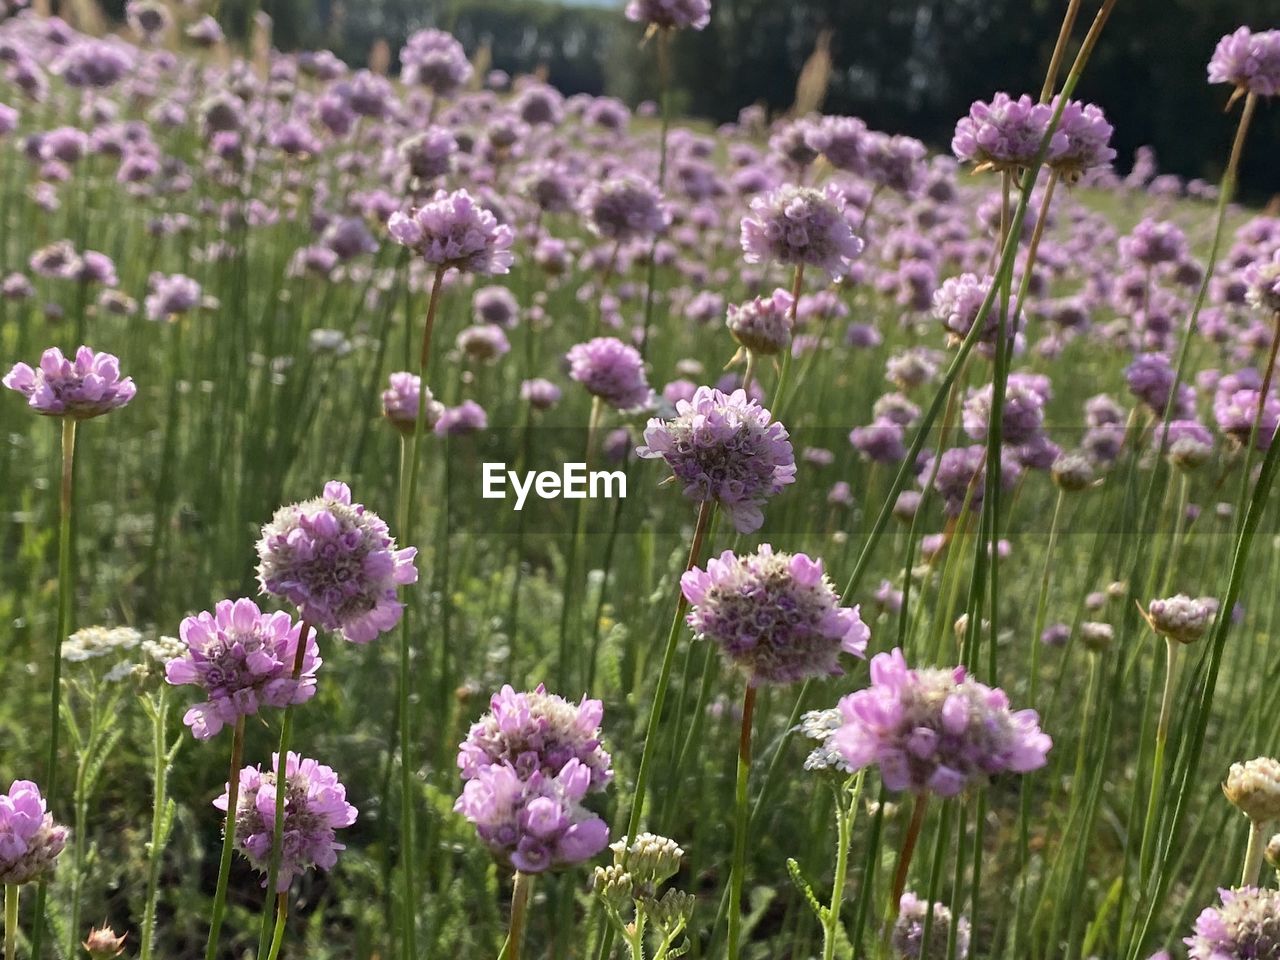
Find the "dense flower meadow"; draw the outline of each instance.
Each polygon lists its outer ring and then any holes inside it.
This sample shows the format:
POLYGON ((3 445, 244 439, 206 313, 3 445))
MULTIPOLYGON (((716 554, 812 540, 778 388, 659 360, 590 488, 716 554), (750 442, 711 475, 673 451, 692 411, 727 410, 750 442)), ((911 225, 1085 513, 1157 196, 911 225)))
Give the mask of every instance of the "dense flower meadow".
MULTIPOLYGON (((1270 504, 1280 457, 1280 222, 1232 202, 1253 116, 1280 96, 1280 31, 1242 27, 1203 53, 1237 127, 1216 185, 1161 173, 1151 151, 1118 161, 1104 107, 1073 96, 1116 3, 1070 4, 1041 91, 992 92, 958 119, 949 153, 840 115, 768 117, 756 107, 716 131, 671 115, 670 105, 564 95, 540 79, 484 72, 451 34, 427 28, 407 38, 395 77, 345 64, 327 51, 279 54, 261 17, 250 54, 233 51, 214 16, 152 0, 131 0, 119 35, 89 36, 56 19, 0 2, 0 329, 3 514, 0 850, 5 958, 542 958, 1277 960, 1280 956, 1280 652, 1273 641, 1280 542, 1270 504), (583 497, 571 494, 569 463, 595 471, 583 497)), ((625 11, 661 78, 676 33, 709 26, 709 0, 631 0, 625 11)))

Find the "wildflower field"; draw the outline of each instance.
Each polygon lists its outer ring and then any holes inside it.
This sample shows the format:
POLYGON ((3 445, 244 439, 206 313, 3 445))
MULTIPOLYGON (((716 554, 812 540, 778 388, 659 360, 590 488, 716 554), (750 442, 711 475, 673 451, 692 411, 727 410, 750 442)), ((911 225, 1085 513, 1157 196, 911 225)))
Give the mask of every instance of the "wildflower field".
MULTIPOLYGON (((1118 0, 1069 1, 1042 90, 993 92, 958 120, 950 149, 819 112, 773 118, 754 107, 719 129, 673 115, 669 99, 631 106, 492 71, 442 29, 411 34, 392 74, 272 48, 267 20, 243 51, 212 16, 152 0, 132 0, 120 30, 99 36, 0 0, 0 632, 0 860, 5 958, 629 960, 915 960, 1280 960, 1280 651, 1273 640, 1280 545, 1272 488, 1280 461, 1280 219, 1232 201, 1254 119, 1280 96, 1280 30, 1241 26, 1203 56, 1234 126, 1215 185, 1162 173, 1151 151, 1117 159, 1104 109, 1072 98, 1118 0)), ((631 0, 626 13, 661 84, 676 35, 709 26, 709 0, 631 0)))

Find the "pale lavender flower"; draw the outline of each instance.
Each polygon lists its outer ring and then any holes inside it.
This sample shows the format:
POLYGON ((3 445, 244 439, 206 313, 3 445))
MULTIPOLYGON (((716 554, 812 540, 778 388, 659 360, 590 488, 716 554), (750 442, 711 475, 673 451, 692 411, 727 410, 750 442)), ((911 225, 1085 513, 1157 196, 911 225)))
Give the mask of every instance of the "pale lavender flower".
POLYGON ((699 502, 713 501, 722 506, 739 532, 752 533, 763 525, 763 505, 795 480, 796 469, 792 447, 785 426, 773 420, 769 412, 739 389, 728 395, 712 387, 699 387, 691 399, 676 402, 676 416, 670 420, 650 419, 644 434, 645 444, 637 449, 638 456, 648 459, 662 458, 668 463, 686 498, 699 502))
POLYGON ((542 378, 534 378, 521 382, 521 398, 528 402, 532 409, 546 411, 557 405, 561 398, 561 391, 558 386, 542 378))
POLYGON ((549 692, 540 684, 532 693, 517 692, 508 684, 490 698, 490 710, 473 724, 459 749, 457 764, 464 780, 474 779, 486 766, 509 764, 524 781, 539 772, 548 777, 556 777, 572 760, 580 763, 589 775, 589 789, 593 792, 602 790, 611 782, 613 775, 610 756, 601 746, 602 702, 584 697, 577 705, 549 692))
POLYGON ((165 676, 170 685, 198 685, 208 699, 191 707, 182 718, 197 739, 209 739, 240 717, 255 715, 261 706, 283 707, 308 701, 315 694, 315 674, 321 663, 314 631, 310 631, 296 680, 293 675, 300 639, 301 625, 293 622, 286 612, 263 613, 251 599, 219 600, 213 613, 205 612, 183 619, 179 634, 187 649, 183 655, 168 661, 165 676))
POLYGON ((65 358, 57 347, 51 347, 44 352, 36 370, 21 361, 0 382, 29 399, 27 404, 39 414, 49 416, 68 416, 74 419, 87 419, 100 416, 129 403, 137 392, 131 377, 119 377, 119 360, 112 354, 95 352, 85 345, 77 350, 74 361, 65 358))
MULTIPOLYGON (((357 818, 357 809, 346 800, 346 790, 333 769, 289 751, 285 768, 285 808, 276 891, 282 893, 288 890, 294 878, 313 868, 328 871, 336 864, 338 852, 346 848, 336 838, 336 830, 351 826, 357 818)), ((229 811, 229 788, 212 804, 235 819, 237 847, 255 869, 264 875, 264 886, 268 875, 276 821, 279 755, 273 753, 271 770, 263 771, 260 766, 247 766, 240 771, 238 804, 235 811, 229 811)))
POLYGON ((1232 890, 1220 889, 1220 906, 1206 908, 1196 920, 1193 935, 1185 939, 1189 960, 1264 960, 1280 956, 1280 892, 1253 887, 1243 887, 1232 890))
POLYGON ((634 174, 626 174, 589 184, 582 193, 578 206, 590 230, 599 237, 618 242, 638 238, 649 238, 664 231, 671 222, 671 214, 656 186, 641 176, 634 174))
POLYGON ((7 794, 0 795, 0 885, 21 885, 47 878, 52 874, 58 857, 65 847, 68 837, 68 829, 54 822, 37 785, 31 781, 14 780, 7 794))
POLYGON ((842 675, 838 659, 841 652, 864 658, 870 632, 860 617, 858 607, 845 608, 824 571, 822 562, 801 554, 775 553, 770 545, 762 544, 755 554, 739 556, 728 550, 708 562, 705 570, 695 567, 681 576, 682 593, 692 607, 687 619, 697 639, 713 641, 730 661, 744 671, 752 685, 789 683, 816 677, 842 675))
POLYGON ((710 22, 711 0, 629 0, 624 12, 628 20, 662 29, 684 29, 703 30, 710 22))
POLYGON ((451 171, 453 158, 458 149, 457 141, 450 130, 441 126, 432 126, 424 132, 409 138, 402 142, 397 149, 400 156, 405 162, 411 175, 424 180, 428 180, 443 176, 451 171))
POLYGON ((748 263, 778 263, 791 266, 808 265, 824 270, 833 279, 843 276, 863 249, 863 241, 855 235, 845 215, 845 196, 832 184, 823 189, 787 185, 751 200, 751 213, 742 219, 740 237, 745 259, 748 263))
POLYGON ((788 291, 778 288, 768 297, 759 297, 739 305, 728 305, 726 324, 735 341, 752 352, 763 355, 772 355, 781 352, 791 340, 791 313, 794 301, 788 291))
POLYGON ((424 29, 411 34, 400 51, 401 78, 406 85, 426 87, 438 96, 450 96, 470 81, 473 69, 461 43, 449 33, 435 29, 424 29))
POLYGON ((537 771, 525 780, 506 762, 482 766, 473 778, 467 780, 453 808, 475 826, 479 837, 499 862, 522 873, 533 874, 567 867, 589 860, 607 847, 610 833, 604 821, 581 805, 591 785, 591 773, 578 759, 572 759, 553 777, 537 771))
POLYGON ((1095 105, 1069 100, 1065 106, 1060 121, 1059 130, 1067 141, 1064 149, 1049 161, 1051 166, 1060 171, 1068 182, 1074 182, 1090 169, 1109 165, 1117 154, 1109 143, 1114 130, 1101 109, 1095 105))
MULTIPOLYGON (((392 425, 403 434, 410 435, 415 431, 423 389, 419 375, 403 371, 390 374, 387 389, 382 392, 382 413, 392 425)), ((445 407, 434 399, 431 391, 427 388, 425 398, 427 406, 423 414, 425 429, 433 429, 443 414, 445 407)))
MULTIPOLYGON (((1037 103, 1025 94, 1015 100, 1005 93, 999 91, 990 102, 974 101, 967 116, 958 121, 952 141, 952 151, 960 161, 976 163, 978 169, 1014 170, 1033 165, 1049 129, 1053 108, 1047 104, 1037 103)), ((1060 126, 1050 138, 1045 160, 1052 163, 1065 154, 1071 144, 1060 126)))
POLYGON ((1208 65, 1208 79, 1210 83, 1225 83, 1233 85, 1238 93, 1251 93, 1264 98, 1280 94, 1280 30, 1269 30, 1256 33, 1242 25, 1236 31, 1221 38, 1217 45, 1208 65))
POLYGON ((284 598, 297 607, 303 620, 322 629, 340 631, 349 642, 366 643, 398 624, 404 606, 397 598, 397 587, 416 582, 418 574, 414 564, 416 548, 397 549, 384 521, 360 504, 353 504, 347 484, 330 480, 322 496, 280 508, 264 528, 256 549, 259 557, 258 578, 264 592, 284 598))
POLYGON ((386 226, 393 239, 418 253, 428 264, 439 267, 452 267, 464 272, 491 274, 506 274, 514 259, 510 249, 515 235, 509 226, 499 223, 491 211, 483 207, 464 189, 449 193, 440 189, 428 203, 407 212, 398 211, 390 215, 386 226))
POLYGON ((599 337, 571 347, 566 356, 570 378, 583 385, 589 393, 621 411, 633 411, 649 407, 653 400, 653 392, 646 380, 643 361, 637 349, 612 337, 599 337))
POLYGON ((194 309, 200 305, 202 297, 202 289, 199 283, 190 277, 181 274, 165 275, 157 272, 151 274, 149 281, 150 292, 144 302, 147 318, 153 321, 173 320, 179 315, 194 309))
POLYGON ((1277 248, 1269 261, 1263 260, 1251 262, 1242 273, 1241 278, 1246 285, 1245 297, 1247 302, 1256 308, 1273 314, 1280 313, 1280 248, 1277 248))
POLYGON ((891 944, 896 956, 895 960, 966 960, 969 951, 971 931, 969 921, 963 917, 956 921, 950 909, 942 903, 934 903, 931 909, 927 902, 917 897, 913 892, 907 891, 901 896, 898 915, 891 936, 891 944), (948 942, 953 923, 955 923, 956 944, 953 956, 948 954, 948 942), (924 933, 927 920, 931 913, 932 917, 927 953, 925 952, 924 933))
POLYGON ((468 399, 455 407, 446 407, 435 426, 434 431, 438 436, 450 436, 463 435, 483 430, 489 425, 486 411, 475 401, 468 399))
POLYGON ((946 797, 986 783, 992 775, 1029 772, 1042 767, 1053 741, 1039 729, 1036 711, 1011 711, 1005 694, 968 677, 963 667, 952 669, 927 668, 916 670, 909 668, 900 649, 878 655, 871 660, 871 685, 842 699, 839 706, 845 722, 836 735, 836 746, 854 770, 877 765, 886 788, 892 791, 930 792, 946 797))

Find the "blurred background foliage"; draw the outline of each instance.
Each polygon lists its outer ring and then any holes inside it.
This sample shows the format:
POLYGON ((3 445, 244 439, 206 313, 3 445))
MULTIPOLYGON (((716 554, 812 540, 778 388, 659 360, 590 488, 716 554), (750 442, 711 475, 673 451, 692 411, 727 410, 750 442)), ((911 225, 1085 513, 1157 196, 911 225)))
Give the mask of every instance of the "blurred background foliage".
MULTIPOLYGON (((719 122, 733 119, 741 108, 756 102, 779 114, 795 103, 797 75, 825 36, 829 40, 830 67, 822 110, 857 115, 876 128, 918 136, 936 149, 946 150, 955 122, 974 100, 998 90, 1037 92, 1067 0, 714 0, 713 22, 703 33, 682 33, 675 45, 676 104, 688 116, 719 122)), ((514 74, 541 72, 564 93, 614 94, 633 104, 656 95, 657 76, 639 42, 638 28, 624 20, 620 5, 568 4, 547 0, 220 0, 218 16, 231 37, 241 36, 254 9, 273 16, 275 43, 283 50, 328 47, 352 64, 366 64, 373 44, 384 38, 394 52, 409 33, 426 25, 453 31, 471 52, 487 46, 493 67, 514 74)), ((1138 145, 1153 145, 1162 171, 1216 180, 1233 127, 1223 108, 1228 92, 1205 82, 1205 68, 1218 37, 1244 23, 1260 30, 1277 25, 1277 0, 1123 0, 1078 92, 1103 107, 1116 126, 1115 142, 1123 169, 1138 145), (1184 122, 1190 116, 1197 118, 1194 133, 1184 122)), ((1242 172, 1244 195, 1261 202, 1280 191, 1280 109, 1263 105, 1242 172)), ((124 0, 106 0, 106 13, 118 16, 124 0)), ((1091 17, 1095 4, 1087 3, 1080 17, 1091 17)))

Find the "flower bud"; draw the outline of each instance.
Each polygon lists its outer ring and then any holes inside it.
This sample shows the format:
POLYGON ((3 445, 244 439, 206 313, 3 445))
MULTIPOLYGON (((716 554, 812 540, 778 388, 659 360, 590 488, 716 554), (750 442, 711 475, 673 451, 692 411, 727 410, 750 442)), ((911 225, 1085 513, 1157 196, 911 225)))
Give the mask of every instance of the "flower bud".
POLYGON ((651 900, 645 904, 645 911, 648 917, 660 931, 669 936, 686 926, 691 918, 696 901, 693 896, 682 891, 668 890, 660 900, 651 900))
POLYGON ((1082 624, 1080 628, 1080 639, 1088 651, 1099 653, 1104 652, 1110 648, 1114 640, 1114 630, 1109 623, 1097 621, 1089 621, 1082 624))
POLYGON ((126 936, 122 935, 117 936, 111 928, 106 926, 102 928, 93 928, 82 945, 91 960, 108 960, 123 954, 126 936))
POLYGON ((592 890, 614 909, 619 910, 633 898, 634 883, 632 878, 621 865, 614 864, 595 868, 592 878, 592 890))
POLYGON ((1262 824, 1280 819, 1280 761, 1265 756, 1243 763, 1233 764, 1222 789, 1228 800, 1243 812, 1252 822, 1262 824))
POLYGON ((1280 870, 1280 834, 1277 834, 1271 838, 1265 851, 1265 855, 1268 863, 1279 872, 1280 870))
POLYGON ((1170 598, 1152 600, 1143 616, 1157 634, 1184 644, 1193 643, 1203 637, 1213 616, 1214 609, 1202 599, 1193 599, 1181 593, 1170 598))
POLYGON ((611 845, 615 860, 615 864, 626 869, 638 885, 651 891, 678 872, 684 852, 673 840, 650 833, 644 833, 637 836, 628 848, 624 839, 611 845))
POLYGON ((1077 453, 1064 453, 1057 458, 1051 467, 1051 477, 1056 486, 1065 492, 1077 492, 1085 490, 1093 484, 1096 477, 1096 471, 1091 461, 1084 455, 1077 453))

